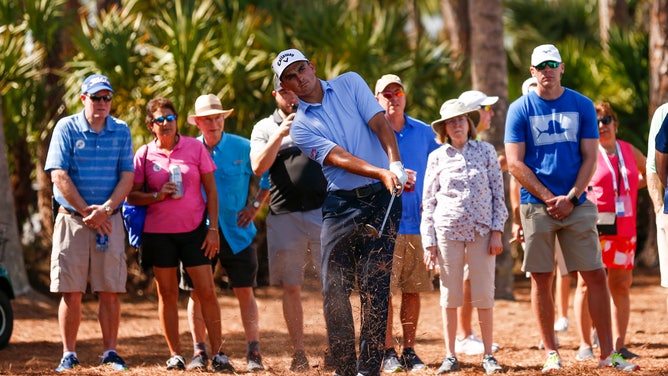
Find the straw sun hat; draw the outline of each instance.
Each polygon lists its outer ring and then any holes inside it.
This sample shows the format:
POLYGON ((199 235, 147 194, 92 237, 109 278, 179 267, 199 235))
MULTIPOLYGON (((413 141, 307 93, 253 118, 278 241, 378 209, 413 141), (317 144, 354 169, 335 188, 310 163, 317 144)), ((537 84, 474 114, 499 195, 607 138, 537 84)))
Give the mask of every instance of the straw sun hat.
POLYGON ((473 123, 469 123, 471 127, 479 121, 479 114, 478 109, 472 109, 459 99, 450 99, 443 103, 440 110, 440 114, 441 118, 432 122, 431 125, 435 133, 440 135, 443 131, 443 128, 447 120, 463 115, 467 115, 471 119, 473 123))
POLYGON ((189 124, 196 125, 195 119, 198 117, 202 117, 217 114, 222 114, 225 119, 230 116, 234 110, 233 109, 225 110, 222 105, 219 99, 216 95, 212 94, 205 94, 207 95, 202 95, 197 98, 195 104, 195 114, 189 115, 187 119, 189 124))

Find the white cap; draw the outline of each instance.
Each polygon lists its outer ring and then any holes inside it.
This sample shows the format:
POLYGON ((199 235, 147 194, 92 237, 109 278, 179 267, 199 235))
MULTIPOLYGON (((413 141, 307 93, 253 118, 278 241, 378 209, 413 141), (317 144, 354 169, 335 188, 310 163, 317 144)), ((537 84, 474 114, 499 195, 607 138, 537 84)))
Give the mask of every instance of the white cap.
POLYGON ((272 63, 272 69, 280 81, 283 72, 288 66, 295 62, 302 61, 309 61, 302 52, 296 49, 289 49, 283 51, 276 57, 272 63))
POLYGON ((550 44, 545 44, 539 46, 534 49, 531 58, 531 65, 534 66, 546 61, 555 61, 561 63, 562 61, 560 54, 558 50, 554 45, 550 44))
POLYGON ((403 84, 401 80, 397 75, 391 74, 387 74, 385 75, 384 75, 377 81, 374 94, 377 94, 385 90, 390 84, 394 83, 399 85, 403 88, 404 88, 403 84))
POLYGON ((467 108, 473 109, 477 109, 481 106, 486 106, 495 104, 499 98, 498 96, 488 96, 484 93, 480 91, 475 90, 471 90, 465 92, 460 95, 458 99, 465 104, 467 108))

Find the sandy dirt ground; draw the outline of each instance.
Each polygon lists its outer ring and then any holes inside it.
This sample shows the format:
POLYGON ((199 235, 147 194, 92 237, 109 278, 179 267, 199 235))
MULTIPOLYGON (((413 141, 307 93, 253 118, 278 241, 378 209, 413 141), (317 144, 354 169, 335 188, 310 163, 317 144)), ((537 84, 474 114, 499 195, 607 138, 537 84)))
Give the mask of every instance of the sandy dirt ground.
MULTIPOLYGON (((154 294, 145 296, 123 296, 119 351, 130 367, 130 371, 118 372, 98 365, 102 348, 94 297, 88 295, 84 307, 83 319, 79 332, 77 351, 82 366, 67 374, 86 375, 151 375, 196 374, 192 372, 166 371, 164 365, 169 355, 157 316, 157 303, 154 294)), ((21 297, 13 301, 15 316, 14 332, 9 346, 0 352, 0 375, 38 375, 53 374, 62 352, 57 323, 57 303, 53 295, 45 299, 21 297)), ((666 290, 661 288, 656 272, 637 272, 632 289, 632 311, 627 340, 629 349, 642 357, 636 361, 642 368, 636 375, 668 375, 668 329, 666 313, 666 290)), ((501 347, 496 356, 504 369, 504 374, 521 375, 533 375, 540 374, 545 355, 538 347, 540 341, 530 306, 528 279, 517 277, 514 301, 497 300, 495 310, 495 340, 501 347)), ((255 289, 260 312, 261 345, 266 371, 257 375, 288 375, 292 352, 282 314, 280 289, 271 286, 255 289)), ((440 309, 438 305, 439 294, 437 290, 423 295, 416 350, 430 369, 411 373, 415 375, 433 375, 443 359, 444 349, 440 309)), ((303 299, 305 315, 306 348, 312 370, 302 375, 332 375, 333 371, 324 368, 323 356, 326 348, 326 335, 322 311, 320 290, 317 282, 311 280, 305 288, 303 299)), ((238 373, 245 373, 245 343, 237 302, 230 290, 222 290, 219 294, 223 320, 224 351, 229 355, 238 373)), ((559 335, 560 349, 565 368, 558 375, 614 375, 622 372, 609 369, 597 369, 597 361, 577 362, 575 358, 579 342, 574 326, 575 321, 571 304, 569 315, 571 326, 567 332, 559 335)), ((192 342, 185 318, 185 295, 180 306, 180 329, 182 346, 186 360, 191 356, 192 342)), ((484 375, 480 365, 481 357, 460 355, 462 368, 458 375, 484 375)), ((359 299, 354 294, 352 300, 354 308, 359 311, 359 299)), ((395 336, 400 339, 400 327, 395 323, 395 336)), ((478 320, 474 314, 474 329, 478 320)))

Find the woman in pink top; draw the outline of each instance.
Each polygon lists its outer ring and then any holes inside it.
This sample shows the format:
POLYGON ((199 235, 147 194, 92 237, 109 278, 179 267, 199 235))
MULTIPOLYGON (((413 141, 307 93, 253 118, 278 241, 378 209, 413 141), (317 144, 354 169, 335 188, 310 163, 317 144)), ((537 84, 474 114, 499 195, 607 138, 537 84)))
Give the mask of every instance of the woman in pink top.
MULTIPOLYGON (((615 113, 607 102, 594 104, 597 112, 600 139, 599 152, 596 171, 590 183, 588 198, 597 204, 599 213, 599 234, 603 261, 608 273, 608 283, 613 305, 612 314, 614 345, 614 350, 626 359, 638 357, 624 346, 630 312, 630 297, 629 290, 632 283, 632 272, 636 248, 636 209, 638 189, 645 187, 645 157, 640 150, 628 143, 617 139, 618 122, 615 113)), ((591 321, 587 304, 587 290, 583 280, 579 277, 575 298, 574 306, 578 322, 581 345, 576 359, 584 360, 593 358, 591 339, 591 321)))
POLYGON ((475 129, 472 117, 477 118, 479 114, 477 109, 471 109, 456 98, 445 102, 441 108, 441 119, 432 122, 432 128, 443 145, 429 155, 424 181, 423 202, 423 213, 420 230, 425 249, 424 260, 427 267, 432 269, 438 264, 440 268, 441 301, 446 353, 446 357, 436 374, 448 373, 460 369, 455 353, 455 339, 457 327, 457 308, 463 305, 463 280, 464 266, 468 263, 473 306, 477 308, 484 348, 483 367, 488 374, 495 373, 502 370, 492 353, 495 257, 502 252, 502 234, 508 213, 505 205, 502 172, 493 146, 489 143, 475 140, 475 129))
MULTIPOLYGON (((218 213, 218 198, 213 174, 215 166, 205 146, 194 138, 183 136, 178 133, 177 117, 173 103, 165 98, 154 98, 147 105, 146 125, 156 137, 153 141, 139 148, 134 158, 135 172, 134 185, 127 199, 130 204, 148 206, 142 239, 142 267, 152 266, 155 278, 159 300, 159 316, 164 336, 170 351, 167 369, 185 370, 185 361, 181 354, 179 331, 177 266, 182 263, 192 280, 195 292, 202 303, 202 311, 212 348, 216 353, 220 351, 222 339, 220 308, 215 292, 215 286, 212 274, 211 259, 219 252, 218 213), (176 165, 181 172, 181 188, 170 179, 170 172, 176 165), (207 215, 210 222, 208 227, 206 221, 207 215)), ((219 353, 216 357, 222 358, 228 363, 226 355, 219 353)))

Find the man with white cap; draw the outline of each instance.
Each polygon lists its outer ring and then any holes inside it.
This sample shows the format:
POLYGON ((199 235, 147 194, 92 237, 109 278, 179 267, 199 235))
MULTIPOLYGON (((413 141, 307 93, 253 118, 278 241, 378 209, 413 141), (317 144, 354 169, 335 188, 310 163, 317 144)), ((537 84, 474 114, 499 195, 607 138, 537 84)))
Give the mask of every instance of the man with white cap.
POLYGON ((479 109, 480 115, 480 119, 476 127, 476 133, 479 135, 491 127, 491 119, 494 114, 491 106, 498 102, 499 96, 488 96, 483 92, 476 90, 470 90, 462 93, 458 99, 464 103, 469 108, 474 108, 479 109))
POLYGON ((45 171, 50 174, 53 185, 54 197, 60 207, 54 224, 50 291, 62 294, 58 317, 63 347, 63 356, 56 371, 61 372, 77 367, 79 363, 76 352, 76 340, 81 317, 81 301, 89 283, 92 292, 97 295, 99 302, 99 319, 102 335, 104 352, 100 363, 109 365, 116 370, 127 370, 125 363, 116 352, 118 330, 120 322, 120 304, 117 293, 125 293, 127 270, 125 251, 125 234, 121 215, 117 215, 120 206, 131 189, 134 175, 132 139, 129 128, 126 123, 110 115, 113 90, 108 77, 98 74, 87 76, 82 86, 80 99, 84 107, 82 112, 59 120, 54 129, 45 164, 45 171))
POLYGON ((579 93, 560 85, 564 67, 558 48, 550 44, 537 46, 532 52, 530 72, 537 79, 538 85, 534 94, 522 96, 510 105, 506 122, 505 147, 509 170, 521 185, 521 218, 524 230, 525 246, 523 270, 530 273, 532 282, 531 287, 532 307, 537 320, 547 356, 542 372, 560 369, 562 365, 555 341, 554 330, 554 304, 551 293, 555 261, 554 252, 556 239, 561 243, 564 259, 569 272, 578 271, 588 286, 590 312, 599 337, 601 354, 599 367, 611 367, 626 371, 637 370, 637 366, 627 362, 613 350, 612 339, 610 298, 596 229, 597 207, 587 200, 584 193, 596 167, 598 150, 598 125, 596 112, 591 100, 579 93))
POLYGON ((300 151, 290 136, 290 129, 298 103, 297 96, 291 91, 281 87, 278 78, 274 75, 274 87, 271 93, 276 103, 276 109, 272 115, 259 121, 253 128, 251 135, 251 164, 256 175, 261 175, 268 171, 271 183, 271 199, 269 205, 269 213, 266 220, 270 284, 283 287, 283 313, 294 352, 293 358, 290 368, 291 372, 303 372, 311 369, 305 352, 302 302, 302 286, 309 253, 316 273, 320 275, 320 234, 322 222, 322 204, 326 195, 326 180, 319 164, 300 151))
MULTIPOLYGON (((264 370, 259 345, 259 317, 257 304, 253 291, 255 285, 258 268, 257 251, 252 245, 257 231, 253 221, 269 192, 268 179, 262 179, 256 197, 248 202, 249 185, 253 174, 250 159, 250 141, 240 136, 224 132, 224 119, 232 115, 233 109, 225 110, 217 96, 213 94, 207 94, 196 98, 194 114, 188 116, 188 123, 196 125, 203 134, 198 138, 207 147, 216 166, 214 176, 219 197, 224 198, 219 200, 218 221, 221 247, 215 262, 219 260, 229 279, 229 283, 239 303, 241 316, 247 343, 247 370, 251 372, 264 370)), ((201 313, 201 305, 192 293, 188 306, 188 317, 195 345, 194 356, 187 369, 205 369, 208 361, 204 345, 206 337, 204 323, 201 313)), ((183 269, 184 276, 179 287, 185 290, 191 290, 192 286, 183 269)), ((221 370, 233 371, 230 367, 221 367, 221 370)))
POLYGON ((433 290, 432 273, 425 268, 422 261, 424 252, 420 235, 422 190, 428 155, 440 146, 436 141, 430 126, 405 114, 406 102, 406 91, 399 76, 392 74, 385 74, 377 82, 375 88, 376 99, 385 110, 385 116, 395 133, 401 157, 410 178, 402 195, 402 215, 395 243, 391 281, 391 294, 389 302, 388 319, 383 366, 383 372, 411 371, 427 368, 414 351, 414 347, 420 310, 420 293, 433 290), (401 296, 400 320, 403 333, 403 350, 400 358, 394 348, 392 296, 401 296))
POLYGON ((407 180, 394 133, 367 84, 357 73, 349 72, 328 81, 318 80, 314 66, 299 50, 290 49, 280 52, 273 62, 272 69, 281 82, 281 86, 294 92, 299 97, 299 107, 291 128, 290 135, 297 145, 306 155, 320 163, 328 183, 328 194, 323 205, 323 223, 321 236, 324 310, 332 359, 337 361, 336 373, 341 376, 378 375, 381 367, 386 330, 390 277, 395 236, 401 215, 401 193, 407 180), (359 285, 361 306, 360 352, 358 361, 355 343, 355 333, 350 296, 355 284, 359 285))

